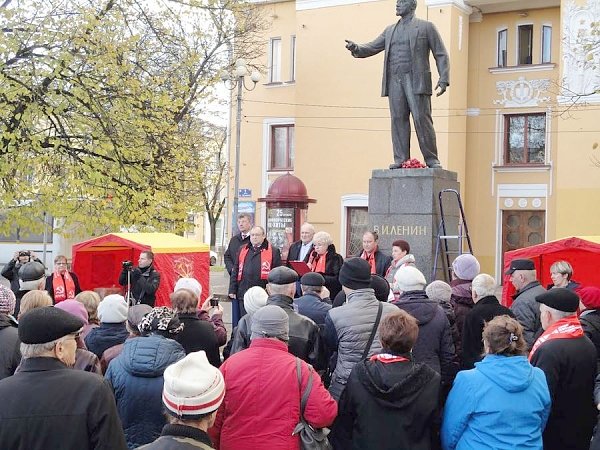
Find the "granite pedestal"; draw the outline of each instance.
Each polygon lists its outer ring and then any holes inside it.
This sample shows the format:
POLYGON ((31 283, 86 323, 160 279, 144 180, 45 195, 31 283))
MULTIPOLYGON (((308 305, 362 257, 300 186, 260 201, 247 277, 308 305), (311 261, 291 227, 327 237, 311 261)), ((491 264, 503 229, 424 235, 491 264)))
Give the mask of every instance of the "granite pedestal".
MULTIPOLYGON (((456 173, 442 169, 427 169, 416 169, 374 170, 369 183, 369 202, 368 206, 370 229, 379 233, 379 249, 391 255, 392 242, 398 239, 407 241, 416 260, 416 266, 425 276, 428 282, 431 281, 440 216, 438 196, 443 189, 453 189, 460 191, 456 173)), ((445 194, 444 211, 446 222, 446 234, 458 234, 460 210, 455 197, 445 194)), ((444 266, 441 256, 438 261, 435 279, 444 279, 444 266)), ((450 240, 448 244, 451 251, 458 250, 458 241, 450 240)))

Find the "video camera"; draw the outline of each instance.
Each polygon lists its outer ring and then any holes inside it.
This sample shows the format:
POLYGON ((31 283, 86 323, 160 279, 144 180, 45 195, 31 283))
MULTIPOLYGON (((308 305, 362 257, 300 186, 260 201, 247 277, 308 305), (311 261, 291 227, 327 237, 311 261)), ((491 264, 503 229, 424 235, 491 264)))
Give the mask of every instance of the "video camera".
POLYGON ((30 251, 19 251, 19 255, 17 256, 21 257, 25 257, 24 256, 30 257, 31 255, 30 251))
POLYGON ((133 270, 133 262, 131 261, 123 261, 122 264, 122 268, 129 271, 133 270))

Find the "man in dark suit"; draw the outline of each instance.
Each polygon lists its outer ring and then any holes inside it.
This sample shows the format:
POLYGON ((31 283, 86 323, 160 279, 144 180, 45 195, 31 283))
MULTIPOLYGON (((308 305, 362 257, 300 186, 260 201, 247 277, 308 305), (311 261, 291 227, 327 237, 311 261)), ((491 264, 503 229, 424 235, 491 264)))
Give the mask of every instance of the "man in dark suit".
POLYGON ((428 167, 433 168, 441 168, 438 158, 435 132, 431 115, 431 105, 432 85, 429 58, 429 53, 433 53, 440 78, 436 86, 438 96, 443 94, 449 84, 449 59, 440 35, 431 22, 415 18, 416 0, 396 0, 396 15, 402 17, 397 23, 387 27, 382 34, 370 43, 360 44, 347 40, 346 47, 356 59, 369 57, 385 50, 383 78, 382 83, 382 96, 388 96, 392 123, 392 139, 394 151, 394 164, 390 164, 390 169, 400 168, 402 163, 410 158, 410 130, 409 114, 412 114, 414 124, 421 151, 428 167))
POLYGON ((315 227, 307 222, 302 225, 300 232, 300 240, 293 243, 290 247, 288 252, 287 261, 302 261, 307 262, 311 252, 313 249, 313 244, 312 240, 315 233, 315 227))
POLYGON ((244 295, 247 290, 254 286, 259 286, 266 289, 268 275, 272 269, 281 265, 281 258, 279 249, 275 247, 266 239, 265 230, 259 226, 255 226, 250 231, 250 236, 248 244, 242 246, 236 256, 234 265, 230 277, 229 292, 229 296, 232 300, 232 327, 237 326, 238 320, 246 314, 244 307, 244 295))
POLYGON ((241 246, 247 245, 249 241, 250 231, 252 227, 252 223, 251 216, 244 213, 238 215, 237 223, 240 233, 231 238, 227 249, 224 254, 224 261, 227 272, 231 275, 235 260, 241 246))

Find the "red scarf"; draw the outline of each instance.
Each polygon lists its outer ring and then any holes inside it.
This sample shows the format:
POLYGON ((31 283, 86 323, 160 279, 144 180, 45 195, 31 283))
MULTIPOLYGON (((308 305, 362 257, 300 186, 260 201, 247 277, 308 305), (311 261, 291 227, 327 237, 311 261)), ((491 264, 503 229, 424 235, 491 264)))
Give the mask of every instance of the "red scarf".
POLYGON ((312 272, 316 272, 325 273, 326 261, 327 257, 327 253, 320 255, 315 251, 313 251, 309 259, 308 264, 312 272))
POLYGON ((384 364, 386 364, 396 362, 404 362, 409 361, 409 359, 404 357, 394 355, 386 353, 380 353, 382 354, 377 354, 372 356, 369 361, 379 361, 384 364))
POLYGON ((579 320, 575 314, 573 315, 559 320, 553 324, 547 329, 544 332, 536 341, 533 346, 529 355, 529 361, 537 349, 544 343, 550 340, 559 339, 573 339, 582 337, 584 333, 579 320))
POLYGON ((61 275, 57 269, 55 269, 52 282, 53 286, 54 298, 54 302, 57 303, 67 299, 75 299, 75 285, 72 278, 67 270, 61 275), (64 276, 64 282, 62 281, 64 276))
POLYGON ((367 253, 364 249, 361 255, 361 258, 365 259, 370 265, 371 269, 371 274, 376 274, 377 272, 376 267, 375 254, 378 250, 378 246, 375 246, 375 248, 371 253, 367 253))
MULTIPOLYGON (((271 245, 267 241, 267 247, 260 249, 261 264, 260 273, 260 280, 267 280, 272 264, 273 254, 271 245)), ((241 250, 239 256, 239 262, 237 280, 239 282, 242 278, 244 262, 249 250, 249 246, 244 246, 241 250)))

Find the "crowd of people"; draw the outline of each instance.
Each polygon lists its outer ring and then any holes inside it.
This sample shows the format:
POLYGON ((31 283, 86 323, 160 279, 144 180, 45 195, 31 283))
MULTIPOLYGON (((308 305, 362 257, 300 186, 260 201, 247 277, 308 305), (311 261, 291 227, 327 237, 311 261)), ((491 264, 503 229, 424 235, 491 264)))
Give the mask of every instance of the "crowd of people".
MULTIPOLYGON (((517 291, 510 307, 503 306, 496 296, 497 283, 470 253, 458 256, 452 263, 453 280, 427 282, 406 240, 393 241, 391 256, 379 250, 377 233, 365 232, 362 252, 345 260, 337 252, 329 234, 307 223, 302 226, 300 240, 291 246, 285 261, 266 238, 264 230, 243 214, 238 221, 240 233, 232 239, 225 257, 234 323, 229 341, 222 318, 223 308, 202 300, 202 285, 193 278, 179 278, 170 296, 171 306, 154 307, 153 302, 127 302, 123 295, 81 291, 76 275, 68 270, 61 256, 53 274, 46 278, 26 265, 41 264, 33 255, 16 254, 12 269, 3 271, 12 282, 16 275, 19 295, 0 284, 0 449, 31 449, 270 449, 332 448, 336 450, 437 449, 600 449, 600 438, 593 438, 600 398, 600 288, 574 282, 571 264, 559 260, 550 268, 553 285, 542 287, 533 260, 513 259, 507 274, 517 291), (303 262, 307 268, 301 276, 290 267, 292 262, 303 262), (318 447, 304 446, 309 434, 321 441, 318 447)), ((147 287, 153 285, 152 254, 136 276, 147 287)))

